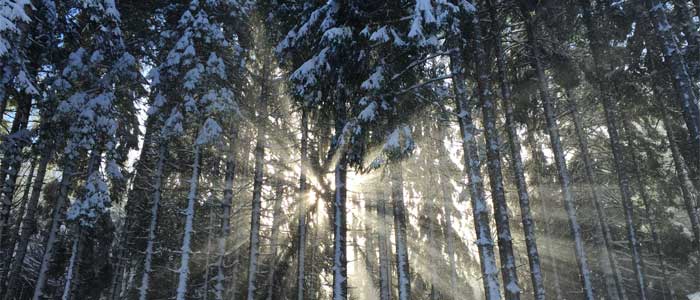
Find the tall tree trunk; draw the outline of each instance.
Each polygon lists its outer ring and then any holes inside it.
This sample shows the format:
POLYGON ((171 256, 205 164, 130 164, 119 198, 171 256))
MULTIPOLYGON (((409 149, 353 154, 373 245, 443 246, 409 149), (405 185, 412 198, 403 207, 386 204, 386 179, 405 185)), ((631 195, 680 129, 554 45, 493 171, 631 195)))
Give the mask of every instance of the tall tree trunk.
POLYGON ((82 229, 80 225, 74 225, 75 230, 71 250, 71 254, 67 268, 64 285, 63 293, 61 299, 64 300, 70 300, 74 289, 74 280, 77 280, 77 267, 81 252, 82 244, 81 242, 82 238, 82 229))
MULTIPOLYGON (((534 19, 531 17, 526 20, 527 41, 531 55, 532 63, 535 70, 538 81, 538 87, 543 104, 547 131, 550 138, 551 147, 553 152, 558 173, 558 178, 561 188, 564 205, 575 246, 574 247, 576 258, 585 299, 590 300, 595 299, 590 274, 583 238, 576 214, 576 209, 573 194, 571 190, 571 181, 569 172, 566 163, 552 100, 549 94, 548 81, 542 64, 537 41, 534 19)), ((523 13, 529 15, 528 11, 523 13)))
POLYGON ((364 219, 361 221, 364 225, 364 234, 365 244, 364 242, 365 250, 364 260, 365 264, 365 272, 368 274, 369 280, 373 287, 375 282, 375 265, 377 265, 377 249, 376 245, 377 239, 377 233, 376 228, 378 224, 378 217, 376 210, 376 206, 377 199, 366 197, 370 193, 363 193, 364 207, 364 219))
POLYGON ((652 248, 656 255, 659 262, 662 274, 662 297, 665 300, 670 293, 670 285, 668 279, 665 261, 662 249, 661 241, 658 235, 656 215, 655 210, 651 205, 650 198, 646 190, 647 184, 643 177, 642 172, 639 166, 641 162, 636 158, 635 151, 636 151, 634 138, 632 135, 628 121, 622 118, 623 126, 623 132, 627 140, 628 148, 627 153, 630 153, 630 161, 633 168, 632 174, 638 187, 638 192, 641 197, 644 208, 645 216, 649 225, 652 241, 652 248))
POLYGON ((247 286, 247 300, 255 300, 256 279, 258 264, 260 237, 260 229, 261 209, 262 205, 261 198, 263 181, 264 139, 264 135, 261 128, 257 128, 262 133, 258 133, 258 140, 255 147, 255 158, 253 195, 251 217, 251 225, 249 243, 249 260, 247 286))
POLYGON ((269 84, 268 78, 270 74, 270 63, 269 58, 264 58, 262 73, 260 101, 256 118, 257 132, 254 153, 254 163, 253 194, 251 216, 251 226, 249 244, 249 261, 247 287, 247 300, 254 300, 256 289, 256 278, 258 270, 258 262, 260 239, 260 224, 262 204, 262 194, 266 137, 266 124, 265 120, 268 116, 267 109, 267 102, 270 95, 269 84))
POLYGON ((575 130, 580 152, 584 165, 586 183, 592 196, 593 204, 596 214, 595 225, 596 245, 600 252, 600 265, 604 273, 607 293, 610 299, 626 299, 623 282, 620 273, 612 244, 612 238, 605 211, 604 206, 598 191, 598 185, 595 181, 593 165, 588 148, 587 135, 582 125, 582 121, 575 100, 567 95, 572 112, 575 130))
POLYGON ((158 155, 158 159, 155 166, 155 170, 153 174, 153 188, 151 208, 151 217, 149 225, 145 252, 144 263, 141 280, 141 284, 139 288, 139 300, 147 300, 150 282, 150 274, 152 271, 152 259, 154 252, 154 246, 156 238, 156 232, 158 220, 158 214, 161 197, 163 172, 165 157, 167 153, 167 144, 165 141, 161 141, 159 146, 158 155))
MULTIPOLYGON (((82 215, 77 218, 69 221, 72 221, 72 241, 71 254, 68 265, 66 269, 66 277, 64 282, 64 286, 62 300, 68 300, 72 299, 77 291, 77 287, 79 282, 79 275, 80 263, 85 241, 83 241, 85 232, 84 226, 81 222, 82 215)), ((102 151, 93 149, 90 154, 87 166, 85 182, 87 183, 92 175, 96 172, 98 172, 101 160, 102 151)), ((82 202, 87 201, 83 198, 74 200, 82 202)), ((87 191, 87 187, 84 185, 83 190, 87 191)))
POLYGON ((452 190, 450 186, 450 178, 446 173, 449 169, 448 161, 449 157, 445 148, 443 140, 446 135, 445 130, 446 125, 440 123, 438 126, 438 139, 434 140, 438 155, 438 178, 440 185, 442 197, 443 215, 445 230, 445 237, 448 263, 449 263, 450 278, 449 285, 450 283, 449 299, 457 299, 457 269, 455 256, 454 227, 452 219, 453 213, 452 190))
MULTIPOLYGON (((540 145, 535 140, 535 126, 531 123, 527 123, 527 144, 530 151, 531 161, 534 166, 534 175, 531 180, 531 184, 534 188, 535 193, 533 198, 540 203, 539 207, 540 209, 539 214, 543 224, 542 229, 542 236, 548 236, 553 235, 551 224, 552 219, 547 217, 546 211, 548 204, 544 202, 552 197, 548 187, 551 175, 546 170, 544 154, 541 150, 540 145)), ((552 250, 557 248, 555 243, 551 242, 544 247, 543 258, 542 264, 544 265, 545 261, 544 258, 549 258, 549 263, 551 266, 552 277, 551 281, 554 292, 555 299, 563 299, 563 294, 561 288, 559 272, 559 265, 552 250)), ((544 277, 546 275, 543 271, 543 278, 547 282, 549 277, 544 277)))
MULTIPOLYGON (((472 114, 467 93, 465 79, 465 65, 461 57, 461 53, 453 53, 450 57, 450 67, 452 71, 453 88, 455 93, 456 107, 461 134, 462 142, 464 165, 468 180, 468 187, 470 192, 473 211, 474 226, 476 233, 476 243, 478 248, 481 265, 482 280, 487 300, 493 300, 500 299, 500 289, 498 279, 498 269, 493 249, 494 244, 492 239, 485 195, 480 170, 481 164, 478 154, 477 142, 475 136, 476 130, 472 120, 472 114)), ((478 14, 475 13, 473 23, 478 24, 478 14)), ((480 38, 474 40, 480 42, 480 38)), ((455 44, 460 44, 458 40, 455 44)))
POLYGON ((190 180, 190 187, 188 197, 187 207, 185 211, 185 225, 181 249, 180 267, 178 271, 178 284, 176 292, 176 300, 185 300, 188 288, 187 288, 189 273, 189 264, 191 252, 191 244, 192 234, 194 230, 193 225, 195 210, 195 203, 197 200, 197 193, 199 181, 201 154, 201 145, 195 144, 193 152, 194 159, 192 167, 192 172, 190 180))
POLYGON ((36 175, 32 186, 31 195, 27 204, 26 213, 22 219, 21 231, 16 249, 17 249, 11 265, 9 275, 7 278, 7 282, 4 300, 11 300, 15 298, 16 285, 21 273, 25 256, 27 252, 27 248, 31 236, 34 232, 36 228, 36 211, 48 165, 51 159, 53 152, 51 147, 43 146, 36 175))
MULTIPOLYGON (((677 10, 681 25, 683 34, 687 43, 686 53, 686 57, 688 60, 688 66, 690 78, 697 80, 699 75, 700 67, 700 33, 697 26, 694 21, 692 8, 688 6, 688 1, 676 0, 672 3, 677 10)), ((700 96, 696 93, 699 91, 695 88, 696 96, 700 96)))
POLYGON ((669 143, 669 148, 671 149, 675 170, 681 185, 681 190, 683 195, 684 205, 688 214, 694 238, 698 253, 700 255, 700 214, 696 205, 698 200, 697 197, 698 194, 689 177, 687 167, 680 153, 673 129, 672 124, 666 111, 663 111, 663 121, 669 143))
POLYGON ((46 284, 48 277, 48 270, 53 256, 54 248, 63 213, 65 203, 68 197, 68 194, 70 190, 73 175, 74 162, 71 161, 74 159, 66 155, 61 180, 59 191, 54 204, 54 209, 47 238, 45 244, 44 250, 32 298, 34 300, 40 300, 43 296, 43 290, 46 284))
POLYGON ((20 202, 19 210, 16 215, 15 223, 10 234, 8 243, 7 244, 7 254, 3 263, 4 268, 0 272, 0 295, 1 297, 8 288, 4 285, 7 283, 5 279, 10 271, 13 258, 16 251, 15 247, 20 235, 20 231, 24 216, 27 209, 32 180, 36 166, 36 159, 32 159, 30 165, 28 172, 24 177, 24 188, 20 202))
POLYGON ((307 226, 306 221, 306 209, 307 193, 306 170, 309 164, 308 151, 308 108, 302 108, 301 127, 300 156, 301 156, 300 165, 299 190, 297 202, 298 208, 298 228, 299 242, 297 252, 297 300, 304 300, 305 274, 306 239, 307 226))
MULTIPOLYGON (((429 266, 437 266, 440 260, 436 256, 440 254, 440 248, 433 250, 433 248, 439 243, 436 232, 433 216, 437 215, 436 203, 435 199, 428 199, 426 216, 428 224, 427 227, 427 243, 425 246, 425 252, 427 255, 427 262, 429 266)), ((439 296, 438 290, 436 286, 438 279, 435 268, 431 268, 428 270, 427 281, 430 287, 429 294, 429 300, 438 300, 439 296)), ((433 184, 438 183, 433 180, 430 181, 433 184)))
POLYGON ((631 200, 631 193, 629 185, 629 178, 626 170, 624 166, 626 159, 619 138, 617 123, 616 121, 618 117, 616 111, 616 106, 608 96, 604 95, 602 100, 604 108, 610 144, 615 168, 618 178, 618 183, 620 190, 622 204, 624 209, 628 243, 630 248, 637 287, 640 299, 647 299, 647 288, 645 280, 644 267, 640 244, 638 240, 634 219, 633 204, 631 200))
POLYGON ((278 250, 279 228, 281 225, 284 218, 282 212, 282 204, 284 197, 284 186, 282 182, 278 182, 276 185, 275 198, 273 208, 273 223, 271 228, 270 245, 270 255, 271 255, 267 281, 268 288, 266 300, 272 300, 277 288, 281 288, 281 286, 277 286, 275 275, 278 263, 278 250))
MULTIPOLYGON (((127 200, 124 208, 125 214, 124 224, 122 225, 120 241, 116 252, 115 267, 115 273, 111 295, 111 300, 120 300, 126 297, 136 298, 139 291, 134 289, 133 278, 130 277, 135 274, 137 268, 143 264, 141 255, 146 253, 145 248, 141 249, 141 240, 147 238, 147 223, 151 219, 144 217, 143 213, 150 206, 148 202, 152 198, 143 196, 152 193, 153 172, 156 168, 157 155, 154 155, 159 135, 162 131, 162 126, 155 116, 150 116, 146 121, 146 126, 139 158, 134 165, 134 173, 130 189, 127 194, 127 200)), ((140 282, 136 288, 140 287, 140 282)))
POLYGON ((407 239, 407 221, 406 210, 403 197, 403 182, 402 167, 400 161, 391 166, 391 178, 392 200, 394 220, 394 228, 396 244, 396 252, 398 283, 398 300, 409 300, 411 296, 410 273, 407 239))
POLYGON ((693 89, 692 79, 689 74, 688 65, 682 52, 679 47, 679 41, 668 20, 664 5, 658 0, 646 0, 654 25, 655 31, 661 43, 666 64, 668 64, 672 74, 672 78, 677 95, 690 136, 690 141, 693 151, 696 156, 700 156, 700 113, 698 109, 698 98, 693 89))
POLYGON ((127 262, 129 261, 126 255, 127 249, 126 245, 128 237, 128 232, 126 222, 121 226, 121 230, 115 243, 117 248, 112 256, 114 268, 114 275, 111 280, 112 281, 108 297, 105 299, 114 300, 120 300, 122 296, 122 289, 124 282, 125 274, 128 268, 127 262))
MULTIPOLYGON (((333 210, 333 228, 334 232, 333 247, 333 300, 343 300, 347 299, 347 251, 346 246, 347 226, 346 222, 347 164, 347 158, 345 153, 344 146, 340 144, 343 137, 345 125, 347 121, 347 116, 344 97, 339 97, 336 100, 335 109, 336 115, 334 145, 336 149, 336 155, 340 155, 335 167, 334 173, 335 181, 335 191, 332 208, 333 210)), ((337 93, 344 93, 340 91, 337 93)))
MULTIPOLYGON (((22 94, 17 96, 17 107, 9 133, 3 140, 3 148, 5 148, 2 161, 0 164, 0 187, 2 188, 0 196, 0 256, 5 257, 12 255, 12 249, 7 246, 10 235, 11 216, 12 204, 17 180, 23 159, 21 153, 25 145, 29 144, 27 128, 31 107, 31 95, 22 94)), ((5 259, 0 259, 0 288, 4 282, 2 277, 6 272, 9 266, 4 264, 5 259)))
POLYGON ((236 165, 236 145, 238 137, 238 129, 233 124, 230 136, 228 153, 226 154, 224 186, 224 192, 222 204, 221 229, 220 233, 217 239, 217 251, 216 268, 217 272, 215 290, 215 300, 223 300, 226 283, 225 266, 225 260, 227 244, 227 240, 231 231, 231 224, 230 224, 233 195, 233 185, 235 177, 236 165))
POLYGON ((477 18, 472 22, 474 33, 475 47, 474 58, 477 80, 477 89, 476 93, 482 110, 484 131, 486 143, 486 155, 489 180, 494 207, 494 214, 497 231, 498 250, 500 255, 501 273, 503 279, 505 299, 510 300, 519 300, 521 291, 518 281, 515 259, 513 251, 513 245, 509 222, 509 211, 506 198, 501 167, 500 143, 496 127, 495 116, 495 105, 493 101, 490 81, 488 71, 482 62, 488 61, 482 43, 480 23, 477 18))
POLYGON ((210 285, 209 287, 210 275, 210 265, 211 255, 212 241, 214 237, 214 231, 215 215, 213 199, 210 199, 208 204, 209 208, 209 219, 207 241, 206 249, 205 266, 204 264, 205 271, 203 287, 203 300, 208 300, 210 285))
POLYGON ((379 199, 377 199, 377 210, 379 226, 379 260, 380 282, 380 300, 391 300, 391 286, 390 255, 390 250, 389 231, 386 218, 386 196, 383 191, 379 193, 379 199))
MULTIPOLYGON (((492 21, 492 28, 495 35, 494 47, 496 52, 498 75, 500 84, 503 107, 505 114, 505 124, 507 131, 510 148, 510 154, 512 158, 512 167, 518 193, 519 203, 528 257, 530 272, 534 295, 535 299, 541 300, 545 299, 545 292, 539 254, 536 241, 535 226, 532 216, 530 205, 530 199, 524 174, 524 167, 520 153, 521 148, 513 113, 513 106, 511 98, 511 91, 506 72, 506 57, 501 44, 501 26, 498 22, 499 18, 492 0, 488 0, 487 3, 492 21)), ((492 103, 488 109, 485 105, 483 106, 485 121, 488 114, 493 127, 491 134, 496 135, 495 124, 495 109, 492 103)))

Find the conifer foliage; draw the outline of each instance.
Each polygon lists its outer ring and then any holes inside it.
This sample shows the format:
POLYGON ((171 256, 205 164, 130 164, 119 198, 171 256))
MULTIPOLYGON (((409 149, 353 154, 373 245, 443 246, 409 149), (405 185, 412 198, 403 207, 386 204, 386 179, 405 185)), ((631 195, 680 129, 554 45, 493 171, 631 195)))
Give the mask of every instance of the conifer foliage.
POLYGON ((692 299, 700 293, 700 5, 697 1, 503 0, 176 0, 0 0, 0 300, 244 299, 400 299, 692 299))

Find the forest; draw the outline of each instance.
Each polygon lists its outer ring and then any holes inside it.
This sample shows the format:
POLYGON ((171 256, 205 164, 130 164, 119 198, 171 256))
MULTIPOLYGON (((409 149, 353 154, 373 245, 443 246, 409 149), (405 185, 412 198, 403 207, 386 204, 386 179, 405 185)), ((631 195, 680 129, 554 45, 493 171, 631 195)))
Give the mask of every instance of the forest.
POLYGON ((0 300, 285 300, 289 299, 388 300, 700 299, 700 0, 0 0, 0 300))

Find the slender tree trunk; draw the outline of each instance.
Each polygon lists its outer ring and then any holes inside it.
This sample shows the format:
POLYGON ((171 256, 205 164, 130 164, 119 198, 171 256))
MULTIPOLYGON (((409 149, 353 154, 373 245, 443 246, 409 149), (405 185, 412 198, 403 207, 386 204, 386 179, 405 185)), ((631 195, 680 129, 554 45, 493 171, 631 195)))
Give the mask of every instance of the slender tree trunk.
MULTIPOLYGON (((64 282, 64 286, 62 300, 69 300, 73 298, 79 283, 80 263, 85 241, 83 241, 84 237, 84 229, 79 215, 78 219, 74 219, 71 224, 73 235, 72 239, 73 239, 70 259, 66 271, 66 278, 64 282)), ((99 170, 102 152, 93 148, 90 154, 88 162, 85 181, 88 182, 90 176, 99 170)), ((87 201, 84 199, 77 199, 74 201, 87 201)), ((87 190, 85 186, 83 190, 87 190)))
POLYGON ((271 230, 270 243, 270 248, 271 262, 267 280, 268 288, 266 300, 272 300, 277 288, 281 288, 281 286, 276 286, 275 273, 278 262, 278 249, 279 227, 283 220, 282 207, 282 202, 284 198, 284 188, 283 183, 279 182, 276 188, 275 202, 273 206, 273 222, 271 230))
MULTIPOLYGON (((672 3, 678 11, 678 13, 682 27, 682 31, 685 37, 687 43, 686 54, 688 61, 689 76, 697 81, 700 69, 700 33, 693 19, 693 13, 692 8, 688 6, 688 1, 677 0, 672 3)), ((697 96, 699 97, 697 87, 695 90, 697 96)))
POLYGON ((21 230, 16 249, 16 255, 14 256, 7 281, 5 296, 4 300, 10 300, 14 299, 15 295, 17 280, 19 279, 30 238, 35 231, 36 223, 35 215, 48 165, 53 153, 49 147, 45 147, 42 152, 34 182, 32 186, 31 195, 27 204, 26 213, 23 217, 21 226, 21 230))
POLYGON ((71 254, 68 265, 66 275, 62 297, 61 300, 70 300, 73 292, 74 286, 74 280, 77 280, 76 276, 78 275, 77 266, 79 263, 80 254, 82 246, 81 240, 82 238, 82 227, 77 223, 74 227, 76 232, 74 234, 71 250, 71 254))
POLYGON ((445 125, 441 123, 438 126, 438 138, 435 142, 438 155, 438 178, 440 185, 442 195, 443 217, 445 229, 445 234, 447 257, 449 265, 450 277, 450 299, 457 299, 457 269, 455 255, 454 227, 452 219, 453 213, 452 190, 450 186, 450 178, 446 173, 449 169, 448 160, 448 155, 443 142, 445 135, 445 125))
POLYGON ((645 280, 644 265, 639 242, 637 236, 634 220, 633 204, 631 200, 631 193, 629 185, 629 178, 626 170, 624 166, 626 159, 619 138, 617 123, 617 119, 616 106, 608 96, 604 95, 602 100, 605 112, 607 126, 610 144, 612 152, 615 169, 618 176, 618 180, 625 217, 627 236, 632 258, 637 287, 640 299, 647 299, 647 288, 645 280))
POLYGON ((263 78, 261 81, 261 93, 256 122, 257 128, 256 142, 254 152, 255 161, 254 162, 253 195, 252 204, 251 221, 248 276, 247 285, 247 300, 254 300, 256 289, 256 278, 258 270, 258 262, 260 239, 260 225, 262 202, 262 190, 263 184, 264 164, 266 137, 266 125, 265 120, 268 116, 267 109, 267 102, 270 95, 268 76, 270 75, 270 65, 269 58, 264 58, 262 73, 263 78))
POLYGON ((61 178, 59 193, 56 198, 52 215, 51 223, 47 238, 41 263, 38 274, 32 299, 35 300, 40 300, 43 296, 43 290, 46 284, 48 277, 48 272, 53 254, 55 244, 63 213, 64 206, 67 199, 70 188, 73 175, 73 164, 72 159, 67 154, 61 178))
POLYGON ((167 145, 165 141, 161 141, 159 146, 158 157, 155 167, 155 171, 153 175, 153 190, 151 208, 151 219, 149 225, 146 246, 143 270, 141 280, 141 284, 139 288, 139 300, 146 300, 148 296, 150 280, 150 274, 152 271, 152 259, 154 252, 154 246, 156 238, 156 232, 158 220, 158 214, 161 197, 163 172, 165 157, 167 153, 167 145))
POLYGON ((659 262, 662 274, 662 296, 664 300, 669 296, 670 286, 668 279, 665 261, 662 249, 661 241, 658 235, 656 216, 655 209, 651 205, 650 198, 646 190, 646 182, 643 177, 639 164, 642 162, 637 159, 635 152, 635 143, 628 122, 624 119, 622 119, 623 125, 623 131, 627 139, 628 149, 627 153, 630 153, 630 161, 633 167, 633 176, 638 187, 638 192, 641 197, 644 208, 645 216, 648 220, 653 246, 653 251, 656 255, 659 262))
POLYGON ((686 125, 690 135, 690 142, 695 156, 700 156, 700 113, 698 107, 698 99, 693 89, 692 77, 689 74, 688 65, 682 52, 679 47, 679 41, 668 20, 664 5, 658 0, 646 0, 648 9, 649 7, 656 34, 660 40, 661 48, 666 59, 665 61, 669 66, 676 91, 686 125))
POLYGON ((347 299, 347 251, 346 247, 347 229, 346 208, 347 186, 347 171, 348 163, 345 151, 345 145, 341 144, 343 139, 345 126, 347 122, 346 102, 343 87, 339 85, 339 89, 336 93, 335 106, 335 135, 332 147, 334 147, 336 153, 339 157, 334 169, 335 187, 334 199, 332 203, 333 215, 333 229, 334 233, 333 244, 333 300, 343 300, 347 299))
POLYGON ((209 219, 207 240, 206 251, 205 263, 204 267, 205 269, 203 293, 203 300, 208 300, 210 285, 209 287, 210 275, 210 260, 211 256, 212 240, 214 237, 214 230, 215 216, 214 205, 213 201, 210 201, 209 206, 209 219))
POLYGON ((36 159, 32 159, 28 172, 25 176, 24 183, 24 188, 20 202, 19 210, 16 215, 15 223, 12 229, 7 246, 7 254, 3 266, 6 266, 1 270, 0 279, 0 296, 2 296, 7 289, 5 285, 8 272, 10 271, 13 258, 16 251, 15 248, 20 235, 20 231, 24 215, 27 209, 30 191, 31 191, 32 181, 36 165, 36 159))
POLYGON ((363 193, 364 207, 364 220, 360 221, 364 223, 365 253, 364 259, 365 263, 365 270, 368 275, 370 284, 375 284, 375 266, 378 260, 376 255, 377 249, 375 244, 377 240, 376 226, 379 224, 373 220, 378 220, 378 215, 376 215, 376 199, 365 197, 370 193, 363 193))
MULTIPOLYGON (((530 196, 527 190, 527 183, 522 158, 520 154, 520 142, 513 114, 513 104, 511 101, 511 93, 510 86, 506 72, 506 58, 501 41, 501 26, 498 21, 498 16, 496 9, 491 0, 485 2, 487 3, 493 24, 492 25, 496 40, 494 44, 496 52, 498 73, 501 89, 501 98, 503 102, 503 110, 505 111, 506 125, 510 147, 510 154, 513 161, 511 164, 518 192, 518 198, 520 206, 520 211, 528 256, 528 261, 530 268, 530 277, 532 284, 535 299, 545 299, 544 282, 542 276, 542 268, 540 264, 540 257, 535 236, 535 225, 530 207, 530 196)), ((484 106, 485 112, 488 108, 484 106)), ((490 110, 494 110, 491 106, 490 110)))
MULTIPOLYGON (((540 215, 543 222, 542 231, 542 236, 549 236, 554 234, 551 228, 551 218, 547 218, 546 208, 548 206, 545 200, 549 199, 552 194, 544 192, 549 190, 544 186, 549 184, 549 180, 550 174, 546 171, 545 162, 540 146, 535 141, 534 133, 535 129, 532 124, 527 124, 527 143, 529 147, 532 162, 534 165, 534 176, 532 176, 531 186, 534 186, 535 195, 534 199, 539 201, 540 215)), ((563 299, 563 294, 561 289, 559 271, 559 266, 553 253, 552 248, 556 248, 556 244, 552 242, 545 246, 542 258, 549 258, 549 264, 551 265, 553 278, 551 279, 554 292, 555 299, 563 299)), ((543 280, 550 281, 544 278, 545 274, 543 271, 543 280)), ((544 266, 544 259, 542 263, 544 266)))
MULTIPOLYGON (((17 97, 17 107, 9 133, 3 140, 3 144, 5 149, 0 167, 0 186, 2 189, 0 196, 0 256, 6 257, 12 255, 12 249, 7 246, 10 237, 11 211, 17 179, 23 160, 21 153, 24 146, 29 143, 28 136, 24 136, 27 128, 31 107, 31 95, 22 94, 17 97)), ((4 285, 4 281, 2 277, 6 272, 9 266, 4 263, 5 259, 0 259, 0 288, 4 285)))
MULTIPOLYGON (((487 3, 492 21, 492 25, 495 36, 494 48, 496 52, 498 75, 500 84, 503 107, 505 114, 505 125, 507 129, 508 138, 510 146, 510 154, 513 160, 512 165, 514 175, 517 188, 522 221, 533 289, 535 299, 541 300, 545 299, 545 292, 539 254, 536 241, 535 226, 532 216, 530 205, 530 199, 524 174, 524 167, 520 153, 521 149, 516 126, 513 115, 513 107, 511 99, 511 91, 506 72, 506 59, 501 42, 501 25, 497 22, 498 18, 495 6, 492 4, 492 0, 488 0, 487 3)), ((488 108, 484 105, 484 116, 490 115, 489 119, 493 127, 493 135, 497 134, 495 128, 495 123, 493 120, 495 116, 493 105, 488 108), (491 111, 487 115, 487 110, 491 111)))
POLYGON ((236 165, 236 145, 238 137, 238 133, 237 128, 233 127, 229 143, 229 150, 226 156, 226 168, 224 182, 224 192, 222 204, 221 231, 217 240, 217 255, 216 266, 217 272, 215 290, 215 300, 224 300, 225 282, 225 260, 227 244, 227 240, 231 231, 231 224, 230 224, 233 195, 233 185, 235 177, 236 165))
POLYGON ((700 214, 696 206, 698 194, 693 185, 688 174, 687 167, 679 151, 677 142, 675 139, 673 128, 667 112, 663 111, 663 121, 669 143, 669 148, 671 149, 675 170, 681 185, 681 190, 683 195, 684 205, 689 217, 697 250, 700 255, 700 214))
MULTIPOLYGON (((482 280, 487 300, 493 300, 500 299, 500 289, 498 279, 498 270, 493 249, 494 244, 492 239, 485 195, 480 170, 481 164, 478 154, 478 150, 475 136, 476 130, 472 120, 472 114, 466 89, 464 64, 461 58, 461 53, 455 53, 450 56, 450 66, 453 74, 452 79, 456 102, 456 109, 461 133, 464 161, 464 167, 467 174, 469 188, 473 210, 474 227, 476 232, 476 243, 478 248, 481 265, 482 280)), ((478 14, 474 13, 474 23, 478 24, 478 14)), ((480 38, 474 40, 480 41, 480 38)))
POLYGON ((125 274, 128 268, 127 264, 130 260, 126 257, 128 234, 128 221, 125 221, 125 223, 122 227, 120 235, 116 242, 117 248, 113 257, 115 268, 114 275, 113 277, 108 299, 113 300, 120 300, 122 295, 122 289, 124 282, 125 274))
POLYGON ((308 110, 305 108, 302 109, 301 126, 300 157, 301 155, 300 166, 299 189, 297 204, 298 206, 298 228, 299 242, 297 252, 297 300, 304 300, 305 274, 306 239, 306 233, 307 229, 306 218, 307 186, 306 177, 306 170, 309 163, 308 154, 308 110))
MULTIPOLYGON (((477 93, 483 115, 483 122, 486 144, 487 167, 489 176, 489 181, 494 204, 494 214, 496 222, 498 242, 501 266, 501 272, 504 284, 504 292, 506 299, 513 300, 519 299, 521 290, 519 286, 509 222, 509 211, 506 198, 501 167, 500 143, 496 127, 495 116, 495 104, 492 98, 491 85, 488 72, 482 63, 487 60, 486 54, 483 47, 476 47, 474 60, 477 74, 477 93)), ((474 45, 481 45, 481 39, 479 22, 474 21, 474 37, 480 41, 474 45)))
POLYGON ((389 241, 389 229, 387 228, 386 213, 386 198, 384 192, 379 192, 380 199, 377 199, 377 208, 379 227, 379 255, 380 287, 380 300, 387 300, 391 299, 390 259, 389 258, 390 254, 389 241))
POLYGON ((261 131, 258 134, 258 141, 256 142, 255 153, 254 180, 253 195, 251 217, 250 247, 249 252, 249 261, 247 287, 247 300, 255 300, 255 291, 256 287, 255 283, 258 266, 258 262, 260 238, 260 228, 261 208, 262 204, 261 199, 263 181, 264 135, 261 128, 257 129, 261 131))
POLYGON ((396 162, 391 168, 391 176, 392 200, 394 220, 394 229, 396 244, 396 252, 398 283, 398 300, 409 300, 411 292, 410 273, 407 239, 407 233, 406 224, 407 220, 403 194, 403 182, 402 167, 400 162, 396 162))
POLYGON ((536 37, 534 20, 531 16, 526 22, 527 38, 531 54, 532 63, 537 75, 539 92, 542 99, 544 110, 546 125, 558 173, 558 177, 561 188, 565 210, 567 214, 572 237, 575 245, 574 249, 585 299, 591 300, 595 299, 590 274, 583 238, 576 214, 576 208, 572 191, 571 190, 571 181, 568 169, 566 163, 552 100, 549 94, 548 81, 542 64, 536 37))
MULTIPOLYGON (((427 261, 429 266, 437 266, 440 260, 436 257, 441 249, 433 250, 439 242, 437 236, 433 216, 437 215, 436 203, 435 199, 428 199, 427 208, 427 216, 426 216, 428 224, 427 233, 427 243, 425 247, 427 255, 427 261)), ((435 268, 430 267, 428 271, 429 272, 427 281, 430 286, 429 299, 432 300, 438 300, 439 295, 436 288, 437 278, 435 268)), ((430 181, 433 184, 438 183, 433 180, 430 181)))
POLYGON ((195 144, 193 152, 194 159, 190 181, 190 187, 188 195, 188 203, 185 212, 185 225, 181 249, 180 267, 178 271, 178 284, 176 296, 176 300, 185 300, 186 298, 189 273, 189 264, 191 253, 191 243, 195 210, 195 203, 197 200, 197 193, 199 181, 201 153, 201 145, 195 144))
POLYGON ((596 213, 595 226, 596 244, 599 249, 601 257, 600 262, 605 278, 607 294, 610 299, 625 299, 624 284, 620 273, 612 244, 612 238, 605 211, 604 205, 598 192, 598 185, 595 181, 593 165, 588 148, 587 135, 583 127, 580 115, 577 106, 576 101, 569 96, 567 96, 573 117, 574 125, 580 152, 584 165, 586 183, 592 196, 593 204, 596 213))

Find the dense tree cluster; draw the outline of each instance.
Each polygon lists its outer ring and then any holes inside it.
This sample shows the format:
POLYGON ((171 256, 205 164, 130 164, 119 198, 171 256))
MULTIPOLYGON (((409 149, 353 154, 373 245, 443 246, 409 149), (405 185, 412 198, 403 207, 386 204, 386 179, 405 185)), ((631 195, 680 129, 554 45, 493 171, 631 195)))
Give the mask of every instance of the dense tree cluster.
POLYGON ((0 0, 0 299, 180 299, 383 299, 684 299, 700 289, 700 2, 684 0, 541 0, 333 0, 319 1, 297 0, 0 0))

